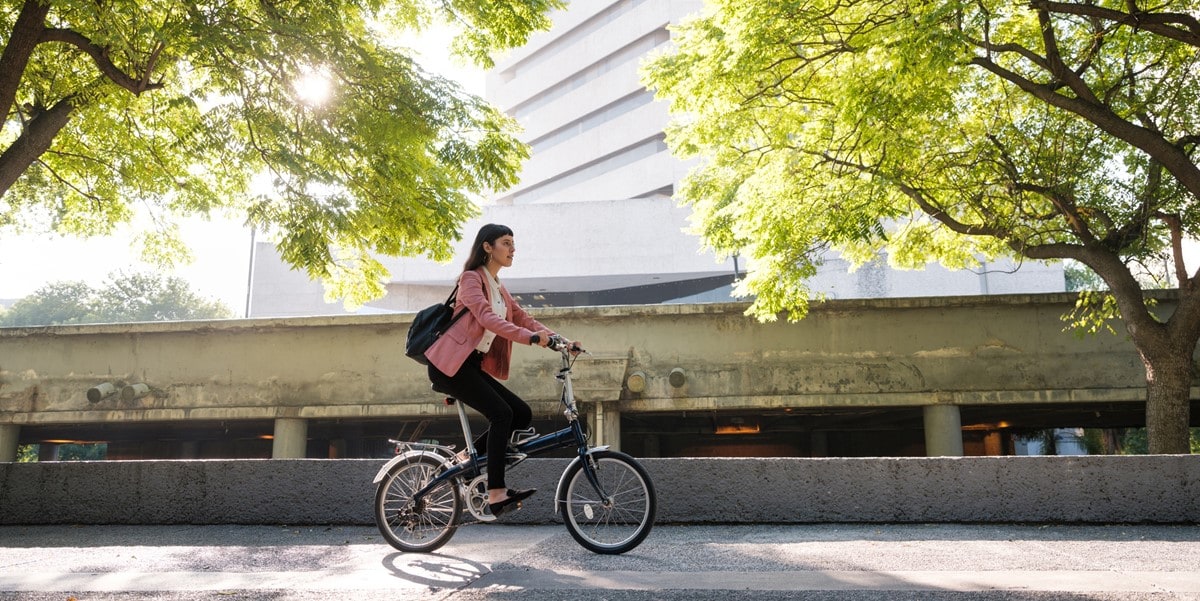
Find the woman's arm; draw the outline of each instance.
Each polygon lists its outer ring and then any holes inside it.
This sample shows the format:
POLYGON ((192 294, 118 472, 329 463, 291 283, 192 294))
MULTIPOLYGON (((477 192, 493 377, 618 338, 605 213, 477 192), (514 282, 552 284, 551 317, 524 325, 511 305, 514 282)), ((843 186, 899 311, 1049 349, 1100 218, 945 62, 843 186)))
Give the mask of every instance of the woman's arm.
MULTIPOLYGON (((484 277, 476 271, 465 271, 460 277, 459 284, 458 303, 469 309, 474 317, 483 327, 497 335, 513 341, 527 344, 536 331, 505 319, 494 312, 484 284, 484 277)), ((506 301, 515 317, 520 309, 509 295, 505 294, 506 301)))
POLYGON ((543 331, 554 332, 552 330, 532 317, 505 291, 506 300, 509 304, 513 322, 525 328, 534 332, 543 331))

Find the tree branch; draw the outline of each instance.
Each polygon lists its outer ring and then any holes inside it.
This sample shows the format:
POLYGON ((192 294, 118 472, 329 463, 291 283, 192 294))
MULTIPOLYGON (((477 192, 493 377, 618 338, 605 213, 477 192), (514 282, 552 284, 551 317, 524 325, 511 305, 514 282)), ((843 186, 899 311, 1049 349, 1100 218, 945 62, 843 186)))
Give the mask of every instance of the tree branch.
POLYGON ((28 122, 18 138, 0 155, 0 196, 3 196, 29 166, 48 150, 56 135, 68 122, 75 107, 72 99, 68 98, 60 101, 49 109, 38 113, 28 122))
POLYGON ((153 71, 153 61, 158 57, 158 50, 154 52, 152 60, 146 67, 146 74, 141 78, 135 78, 121 71, 108 57, 108 50, 95 45, 89 38, 72 30, 52 28, 48 28, 43 31, 42 41, 54 41, 64 43, 75 47, 82 51, 92 58, 100 71, 111 81, 137 95, 148 90, 163 88, 163 83, 149 83, 149 73, 153 71))
POLYGON ((1152 130, 1127 121, 1112 111, 1110 107, 1097 103, 1089 103, 1080 98, 1072 98, 1056 93, 1051 86, 1037 83, 1003 67, 986 57, 979 56, 971 59, 970 64, 981 67, 1054 107, 1062 109, 1082 117, 1107 133, 1141 150, 1165 167, 1194 197, 1200 199, 1200 169, 1183 150, 1152 130))
POLYGON ((1156 212, 1155 216, 1166 224, 1170 233, 1173 260, 1175 272, 1179 287, 1189 286, 1193 283, 1189 279, 1183 259, 1182 240, 1183 242, 1182 223, 1181 217, 1177 214, 1170 214, 1163 212, 1156 212))
MULTIPOLYGON (((1200 20, 1189 14, 1181 13, 1138 11, 1127 13, 1089 3, 1068 3, 1045 0, 1031 0, 1029 5, 1036 10, 1062 14, 1068 14, 1098 18, 1159 35, 1194 46, 1200 47, 1200 20)), ((1130 6, 1134 7, 1135 3, 1129 2, 1130 6)))
POLYGON ((996 136, 989 134, 987 137, 999 154, 1005 171, 1013 185, 1017 190, 1035 193, 1048 199, 1054 205, 1057 215, 1065 218, 1075 235, 1079 237, 1083 244, 1087 245, 1095 242, 1095 238, 1089 226, 1078 209, 1077 205, 1072 198, 1049 187, 1022 182, 1019 176, 1019 171, 1011 157, 996 136))
POLYGON ((1069 68, 1063 61, 1057 43, 1052 20, 1047 11, 1038 11, 1038 16, 1046 52, 1046 59, 1050 73, 1055 79, 1064 83, 1080 98, 1090 104, 1096 105, 1100 104, 1100 100, 1082 78, 1080 74, 1069 68))
POLYGON ((1006 229, 980 225, 974 225, 961 222, 939 207, 934 204, 917 188, 883 173, 877 168, 840 159, 827 153, 818 153, 821 158, 833 164, 854 169, 858 171, 881 179, 895 186, 904 194, 917 203, 921 210, 934 219, 942 223, 955 232, 966 235, 977 235, 994 237, 1003 240, 1008 240, 1011 233, 1006 229))
MULTIPOLYGON (((44 4, 38 0, 26 0, 15 22, 11 33, 0 56, 0 118, 6 118, 13 113, 16 94, 32 52, 39 42, 44 26, 44 22, 49 10, 49 3, 44 4)), ((7 188, 0 188, 1 194, 7 188)))

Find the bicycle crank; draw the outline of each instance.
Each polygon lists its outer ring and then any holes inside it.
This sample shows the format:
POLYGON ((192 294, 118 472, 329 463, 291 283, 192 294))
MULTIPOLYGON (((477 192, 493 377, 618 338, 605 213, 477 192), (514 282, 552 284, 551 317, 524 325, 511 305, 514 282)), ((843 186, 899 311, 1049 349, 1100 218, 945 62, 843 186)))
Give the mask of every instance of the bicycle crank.
POLYGON ((468 483, 464 485, 463 496, 469 513, 480 522, 491 522, 497 519, 490 513, 487 486, 487 476, 485 474, 476 477, 468 483))

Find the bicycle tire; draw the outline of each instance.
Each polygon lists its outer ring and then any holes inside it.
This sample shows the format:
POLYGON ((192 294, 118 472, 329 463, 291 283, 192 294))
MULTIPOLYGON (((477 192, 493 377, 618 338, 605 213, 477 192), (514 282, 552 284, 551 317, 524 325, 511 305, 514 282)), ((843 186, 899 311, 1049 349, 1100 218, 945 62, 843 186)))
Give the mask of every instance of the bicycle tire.
POLYGON ((400 551, 418 553, 428 553, 436 550, 450 540, 457 528, 462 501, 458 488, 450 479, 441 483, 426 494, 418 506, 413 506, 412 495, 425 486, 442 470, 443 464, 434 458, 423 455, 394 465, 378 484, 374 501, 375 519, 380 532, 389 544, 400 551))
POLYGON ((592 453, 598 480, 611 498, 611 503, 601 500, 584 471, 584 461, 574 462, 569 466, 557 495, 559 509, 570 534, 584 548, 600 554, 621 554, 633 549, 643 542, 652 529, 656 510, 656 496, 653 485, 645 469, 632 457, 620 452, 605 450, 592 453))

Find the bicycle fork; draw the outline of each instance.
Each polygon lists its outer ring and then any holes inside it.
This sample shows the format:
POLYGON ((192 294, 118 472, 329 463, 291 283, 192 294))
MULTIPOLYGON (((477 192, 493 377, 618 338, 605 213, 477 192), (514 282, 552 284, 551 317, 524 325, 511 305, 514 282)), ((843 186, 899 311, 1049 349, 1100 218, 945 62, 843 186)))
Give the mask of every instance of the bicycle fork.
POLYGON ((588 449, 580 454, 563 472, 556 490, 555 513, 559 512, 568 500, 566 486, 566 479, 574 462, 582 462, 581 468, 591 487, 596 493, 601 504, 607 508, 613 505, 614 500, 599 480, 598 473, 598 464, 595 460, 593 453, 609 449, 608 445, 603 445, 588 449))
POLYGON ((613 504, 613 500, 600 482, 597 474, 598 470, 598 464, 590 451, 585 457, 583 468, 589 482, 593 487, 599 496, 603 505, 608 508, 613 504))

